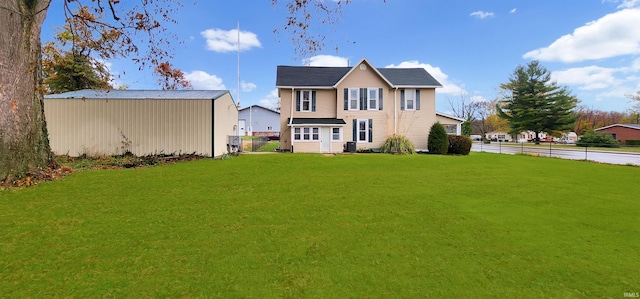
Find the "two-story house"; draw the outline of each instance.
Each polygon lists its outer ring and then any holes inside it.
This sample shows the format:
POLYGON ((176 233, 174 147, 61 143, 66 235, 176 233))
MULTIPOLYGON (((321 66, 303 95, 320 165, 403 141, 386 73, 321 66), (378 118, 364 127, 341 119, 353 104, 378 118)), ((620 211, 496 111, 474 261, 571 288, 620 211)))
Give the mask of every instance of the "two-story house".
POLYGON ((355 142, 358 149, 366 148, 371 149, 380 147, 388 137, 395 134, 407 136, 414 144, 417 149, 426 149, 430 127, 437 121, 435 107, 435 88, 443 86, 423 68, 375 68, 367 59, 363 59, 352 67, 278 66, 276 85, 281 102, 280 126, 281 130, 281 149, 299 152, 324 152, 329 153, 342 152, 347 142, 355 142))

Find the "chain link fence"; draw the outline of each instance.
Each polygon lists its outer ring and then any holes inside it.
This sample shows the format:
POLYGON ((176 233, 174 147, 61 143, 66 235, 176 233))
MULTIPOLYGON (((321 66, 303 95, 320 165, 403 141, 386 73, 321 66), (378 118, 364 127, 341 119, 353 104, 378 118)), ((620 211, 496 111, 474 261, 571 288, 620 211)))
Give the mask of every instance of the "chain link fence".
POLYGON ((497 153, 506 154, 525 154, 535 156, 543 156, 576 160, 587 160, 605 163, 617 164, 640 165, 640 148, 637 146, 623 146, 615 148, 602 147, 611 145, 607 144, 594 144, 590 143, 585 146, 570 145, 551 143, 541 143, 539 146, 532 143, 519 143, 497 142, 488 143, 478 142, 473 142, 472 151, 497 153))

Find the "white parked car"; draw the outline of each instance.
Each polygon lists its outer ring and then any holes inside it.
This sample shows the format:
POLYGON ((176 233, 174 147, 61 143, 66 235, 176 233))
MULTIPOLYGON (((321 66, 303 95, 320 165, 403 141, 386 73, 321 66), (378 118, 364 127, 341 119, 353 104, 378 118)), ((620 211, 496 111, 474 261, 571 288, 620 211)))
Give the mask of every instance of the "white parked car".
POLYGON ((560 139, 559 138, 558 143, 565 144, 575 144, 575 141, 572 139, 566 138, 562 138, 564 139, 560 139))

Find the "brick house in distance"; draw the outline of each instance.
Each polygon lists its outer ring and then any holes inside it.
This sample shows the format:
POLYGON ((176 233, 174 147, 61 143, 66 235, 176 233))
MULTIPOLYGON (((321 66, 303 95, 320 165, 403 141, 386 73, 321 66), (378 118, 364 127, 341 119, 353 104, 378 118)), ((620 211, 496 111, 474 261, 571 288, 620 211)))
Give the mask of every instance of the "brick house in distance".
POLYGON ((595 129, 595 131, 612 135, 613 138, 617 140, 622 144, 626 144, 626 140, 640 140, 640 124, 615 124, 595 129))

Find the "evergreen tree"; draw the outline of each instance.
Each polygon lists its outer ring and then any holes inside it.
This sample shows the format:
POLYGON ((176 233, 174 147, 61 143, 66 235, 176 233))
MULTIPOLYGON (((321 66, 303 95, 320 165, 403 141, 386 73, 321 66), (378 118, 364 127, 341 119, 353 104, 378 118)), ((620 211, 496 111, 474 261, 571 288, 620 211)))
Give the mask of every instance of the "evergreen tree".
POLYGON ((429 154, 447 154, 448 149, 449 145, 448 136, 443 126, 438 122, 437 122, 432 125, 428 137, 428 142, 427 146, 429 154))
POLYGON ((555 131, 568 130, 572 128, 576 118, 573 111, 577 104, 578 100, 570 94, 569 90, 565 87, 558 86, 555 81, 551 81, 550 72, 538 62, 534 60, 524 66, 518 66, 507 83, 501 84, 501 88, 507 96, 502 99, 496 106, 497 114, 508 121, 511 129, 509 134, 517 134, 522 131, 529 130, 536 132, 535 141, 539 144, 539 132, 546 132, 551 134, 555 131))

